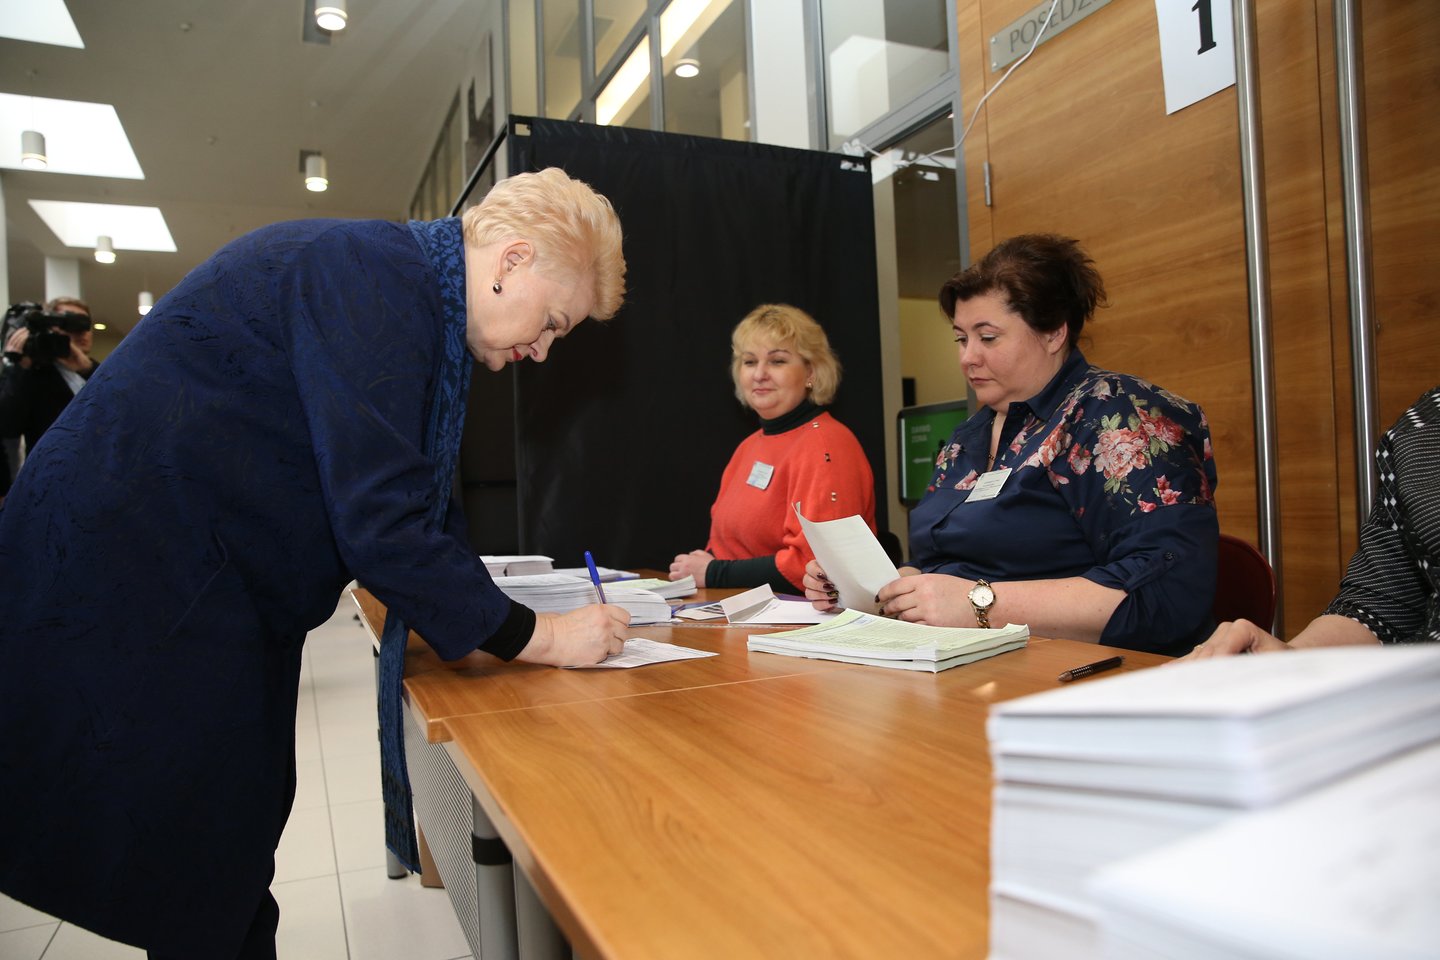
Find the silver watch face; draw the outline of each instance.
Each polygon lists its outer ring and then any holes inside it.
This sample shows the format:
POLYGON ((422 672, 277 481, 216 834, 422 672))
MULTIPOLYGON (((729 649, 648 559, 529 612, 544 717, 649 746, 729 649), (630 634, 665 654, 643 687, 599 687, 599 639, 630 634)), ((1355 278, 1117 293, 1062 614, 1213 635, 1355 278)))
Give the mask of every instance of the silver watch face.
POLYGON ((972 588, 969 594, 969 598, 972 603, 982 608, 987 608, 994 603, 994 594, 992 588, 987 584, 978 584, 972 588))

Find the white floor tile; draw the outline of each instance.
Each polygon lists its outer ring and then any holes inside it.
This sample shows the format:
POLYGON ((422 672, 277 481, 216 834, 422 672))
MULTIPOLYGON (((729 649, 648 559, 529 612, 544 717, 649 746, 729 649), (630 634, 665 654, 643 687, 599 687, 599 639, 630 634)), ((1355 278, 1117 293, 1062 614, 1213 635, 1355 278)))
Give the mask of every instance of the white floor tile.
POLYGON ((40 925, 0 933, 0 957, 4 960, 40 960, 60 924, 57 920, 40 925))
POLYGON ((452 960, 470 955, 470 949, 444 890, 422 887, 418 875, 391 881, 381 868, 341 874, 340 884, 350 948, 350 960, 392 960, 401 956, 408 960, 452 960))
POLYGON ((380 800, 382 795, 380 773, 379 751, 378 746, 374 751, 346 756, 326 756, 324 763, 324 773, 326 792, 331 805, 380 800))
POLYGON ((292 811, 275 855, 276 868, 273 882, 281 883, 336 874, 335 853, 331 835, 329 810, 321 807, 292 811))
POLYGON ((58 922, 54 917, 32 908, 0 893, 0 931, 7 931, 58 922))
POLYGON ((358 689, 351 689, 323 691, 317 700, 317 718, 322 727, 333 723, 368 722, 372 727, 377 725, 378 710, 374 685, 368 681, 358 689))
POLYGON ((332 804, 330 808, 331 823, 334 833, 335 859, 340 873, 378 867, 384 868, 385 859, 383 802, 376 800, 345 804, 332 804))
POLYGON ((327 807, 328 802, 326 770, 322 761, 318 758, 312 760, 296 761, 297 786, 292 811, 327 807))
POLYGON ((319 727, 319 745, 322 757, 328 758, 370 753, 378 751, 378 721, 372 716, 362 720, 339 720, 332 722, 320 722, 319 727))
POLYGON ((61 923, 53 939, 43 955, 44 960, 146 960, 145 950, 107 939, 69 923, 61 923))
POLYGON ((338 878, 333 876, 272 884, 271 891, 280 908, 280 920, 276 935, 277 960, 347 960, 348 951, 338 878))
POLYGON ((321 744, 318 725, 312 714, 308 717, 302 715, 297 717, 296 736, 296 761, 317 760, 321 757, 321 744))

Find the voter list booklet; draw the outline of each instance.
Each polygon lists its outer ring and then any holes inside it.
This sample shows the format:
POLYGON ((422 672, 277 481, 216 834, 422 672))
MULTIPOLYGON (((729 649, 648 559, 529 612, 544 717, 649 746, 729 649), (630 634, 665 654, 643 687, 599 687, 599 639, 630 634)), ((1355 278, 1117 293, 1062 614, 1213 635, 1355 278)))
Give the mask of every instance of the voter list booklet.
POLYGON ((792 631, 750 636, 746 642, 749 650, 810 658, 824 659, 910 670, 936 672, 1024 647, 1029 639, 1028 625, 1008 625, 1002 628, 951 628, 922 625, 893 620, 848 608, 828 622, 792 631))

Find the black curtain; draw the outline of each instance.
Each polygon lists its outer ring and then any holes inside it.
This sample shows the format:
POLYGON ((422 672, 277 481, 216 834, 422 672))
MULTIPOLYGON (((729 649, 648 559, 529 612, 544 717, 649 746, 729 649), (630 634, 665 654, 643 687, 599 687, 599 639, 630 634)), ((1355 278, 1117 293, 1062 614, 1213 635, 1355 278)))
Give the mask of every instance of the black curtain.
POLYGON ((515 444, 520 550, 548 554, 563 566, 577 565, 588 548, 603 566, 665 568, 675 553, 704 547, 721 472, 740 439, 757 428, 756 416, 738 403, 730 376, 730 331, 760 302, 787 302, 803 308, 822 324, 845 369, 833 414, 855 432, 875 472, 878 526, 886 529, 886 488, 871 176, 867 160, 812 151, 559 121, 511 117, 510 169, 516 173, 557 165, 610 198, 622 222, 628 268, 626 305, 610 323, 584 322, 553 349, 545 365, 519 364, 515 371, 515 444))

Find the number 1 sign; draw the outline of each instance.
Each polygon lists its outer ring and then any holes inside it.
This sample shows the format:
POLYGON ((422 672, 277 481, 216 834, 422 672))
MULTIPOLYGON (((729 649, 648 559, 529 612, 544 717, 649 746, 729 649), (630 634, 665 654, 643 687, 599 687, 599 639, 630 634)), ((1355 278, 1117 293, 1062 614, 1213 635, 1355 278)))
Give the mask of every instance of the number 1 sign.
POLYGON ((1155 0, 1158 22, 1167 114, 1171 114, 1235 83, 1235 58, 1231 0, 1155 0))

